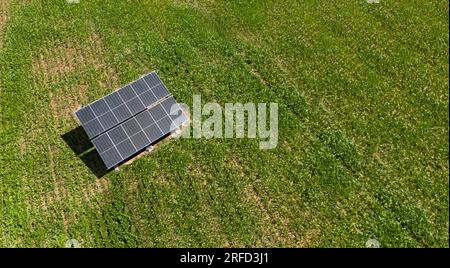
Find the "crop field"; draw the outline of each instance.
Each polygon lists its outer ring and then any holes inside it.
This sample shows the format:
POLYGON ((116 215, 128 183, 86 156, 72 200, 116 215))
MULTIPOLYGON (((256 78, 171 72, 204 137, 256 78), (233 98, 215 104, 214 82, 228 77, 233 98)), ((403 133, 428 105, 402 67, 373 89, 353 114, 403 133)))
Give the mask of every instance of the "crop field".
POLYGON ((449 54, 449 1, 361 1, 257 1, 181 0, 160 1, 140 0, 0 0, 0 247, 64 247, 68 239, 76 239, 82 247, 366 247, 366 240, 377 239, 382 247, 448 247, 449 223, 449 54), (259 139, 182 139, 164 140, 154 151, 115 171, 105 172, 98 155, 73 116, 74 111, 155 69, 177 101, 192 105, 194 95, 201 95, 202 102, 231 103, 278 103, 278 144, 273 150, 259 150, 259 139))

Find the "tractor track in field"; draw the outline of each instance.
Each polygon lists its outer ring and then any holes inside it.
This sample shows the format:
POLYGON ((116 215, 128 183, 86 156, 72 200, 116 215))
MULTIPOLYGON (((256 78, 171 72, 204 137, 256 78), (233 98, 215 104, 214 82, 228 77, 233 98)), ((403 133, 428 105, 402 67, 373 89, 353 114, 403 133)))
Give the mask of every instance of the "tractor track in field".
MULTIPOLYGON (((2 52, 3 48, 4 37, 5 27, 9 18, 10 10, 10 0, 3 0, 0 4, 0 53, 2 52)), ((8 239, 8 229, 6 225, 7 224, 3 224, 3 246, 7 248, 9 244, 8 239)), ((2 206, 2 215, 4 216, 3 214, 6 210, 5 193, 2 193, 2 198, 1 202, 2 206)), ((1 84, 1 80, 0 82, 0 92, 2 88, 1 84)))

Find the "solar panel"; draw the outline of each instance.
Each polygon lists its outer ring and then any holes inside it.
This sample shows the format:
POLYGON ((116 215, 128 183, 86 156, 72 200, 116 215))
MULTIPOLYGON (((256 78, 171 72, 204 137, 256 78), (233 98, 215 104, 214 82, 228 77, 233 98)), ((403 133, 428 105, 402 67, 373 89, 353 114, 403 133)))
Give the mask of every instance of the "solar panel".
POLYGON ((99 99, 76 111, 75 114, 90 139, 107 167, 109 169, 119 164, 150 145, 153 144, 185 123, 188 119, 173 97, 168 91, 164 84, 154 71, 99 99))
POLYGON ((151 72, 137 80, 128 84, 114 92, 76 111, 75 113, 90 139, 95 137, 124 121, 141 112, 154 103, 170 95, 167 89, 155 72, 151 72))
POLYGON ((152 107, 147 109, 110 129, 92 140, 93 143, 108 169, 113 167, 122 162, 143 149, 154 143, 166 135, 177 129, 188 120, 181 108, 172 96, 164 99, 152 107))

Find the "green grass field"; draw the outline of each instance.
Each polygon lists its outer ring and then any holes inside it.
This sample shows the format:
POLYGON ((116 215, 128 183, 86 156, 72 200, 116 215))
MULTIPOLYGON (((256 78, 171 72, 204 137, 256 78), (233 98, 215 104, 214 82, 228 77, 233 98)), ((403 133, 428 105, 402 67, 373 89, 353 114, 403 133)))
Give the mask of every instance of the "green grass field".
POLYGON ((63 247, 68 239, 76 239, 85 247, 364 247, 368 239, 378 239, 383 247, 448 247, 449 209, 449 115, 448 111, 449 85, 449 24, 448 1, 396 1, 380 0, 380 4, 369 4, 364 0, 342 1, 209 1, 82 0, 77 4, 59 0, 0 0, 0 247, 63 247), (201 94, 204 102, 277 102, 279 106, 279 143, 274 150, 259 150, 258 139, 180 139, 164 142, 153 152, 116 171, 98 177, 89 166, 99 162, 92 151, 79 154, 68 143, 81 150, 86 146, 74 138, 64 139, 79 126, 72 115, 74 110, 151 71, 155 69, 177 100, 192 105, 192 94, 201 94))

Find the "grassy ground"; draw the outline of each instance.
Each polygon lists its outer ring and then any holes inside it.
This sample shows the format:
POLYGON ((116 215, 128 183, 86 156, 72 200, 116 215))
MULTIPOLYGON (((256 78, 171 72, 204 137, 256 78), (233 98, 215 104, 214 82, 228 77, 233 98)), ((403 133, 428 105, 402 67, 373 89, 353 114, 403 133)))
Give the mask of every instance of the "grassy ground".
MULTIPOLYGON (((449 191, 448 139, 449 31, 447 1, 381 1, 377 5, 363 1, 208 1, 80 0, 80 4, 69 4, 62 0, 0 0, 0 192, 1 196, 0 245, 4 247, 63 247, 66 240, 74 238, 85 247, 191 247, 224 246, 363 247, 370 237, 379 240, 382 247, 448 247, 449 191), (151 70, 156 70, 178 101, 192 104, 192 94, 201 94, 204 102, 279 102, 279 142, 276 149, 261 152, 255 139, 182 139, 164 143, 154 154, 141 158, 118 173, 111 172, 98 179, 87 165, 95 160, 91 153, 77 155, 63 137, 78 126, 71 114, 79 105, 88 103, 151 70)), ((75 144, 80 150, 86 144, 75 144)))

